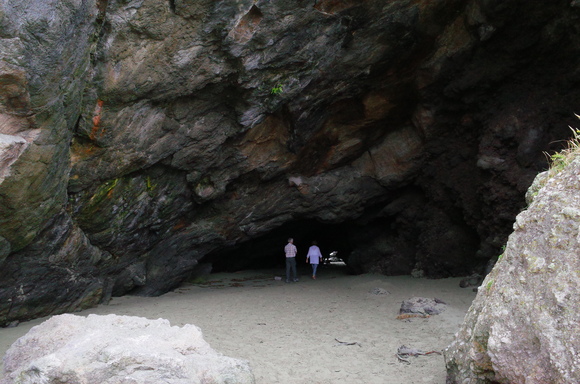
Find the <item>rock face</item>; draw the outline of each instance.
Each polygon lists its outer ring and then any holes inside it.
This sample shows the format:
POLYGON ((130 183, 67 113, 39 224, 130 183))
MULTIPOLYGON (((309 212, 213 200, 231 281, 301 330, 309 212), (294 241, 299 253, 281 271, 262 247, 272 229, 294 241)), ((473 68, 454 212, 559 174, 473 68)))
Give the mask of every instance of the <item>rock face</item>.
POLYGON ((545 167, 545 154, 568 136, 580 94, 578 8, 577 1, 538 2, 473 0, 335 1, 238 0, 234 1, 81 0, 62 2, 15 0, 0 5, 0 234, 0 325, 44 315, 78 310, 122 294, 160 295, 196 273, 197 266, 234 269, 281 264, 286 237, 293 236, 300 248, 316 238, 324 252, 337 251, 354 272, 411 273, 435 277, 473 274, 499 253, 534 175, 545 167))
POLYGON ((253 384, 255 380, 247 362, 223 356, 212 349, 205 341, 199 328, 189 324, 182 327, 171 327, 168 321, 163 319, 153 320, 137 317, 109 315, 105 316, 90 315, 86 317, 70 315, 57 315, 33 328, 10 347, 4 359, 5 377, 1 384, 24 383, 43 383, 47 384, 68 383, 112 384, 117 383, 131 383, 154 384, 162 383, 183 384, 207 383, 224 384, 232 383, 253 384))
POLYGON ((578 352, 580 348, 580 309, 577 299, 580 289, 580 230, 580 202, 578 198, 580 191, 580 159, 576 159, 573 163, 557 175, 545 181, 545 186, 540 189, 527 210, 518 215, 504 253, 492 271, 484 281, 472 306, 455 340, 445 352, 449 383, 524 383, 528 384, 553 383, 580 383, 580 356, 578 352))

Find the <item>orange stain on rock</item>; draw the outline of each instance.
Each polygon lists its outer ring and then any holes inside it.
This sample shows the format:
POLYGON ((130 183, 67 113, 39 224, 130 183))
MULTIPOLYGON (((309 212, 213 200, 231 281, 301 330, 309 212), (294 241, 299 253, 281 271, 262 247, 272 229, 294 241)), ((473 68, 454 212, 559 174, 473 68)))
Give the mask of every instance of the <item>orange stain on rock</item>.
MULTIPOLYGON (((92 127, 90 136, 89 136, 91 140, 95 140, 97 135, 97 134, 101 128, 100 128, 102 109, 103 109, 104 101, 99 99, 95 108, 92 121, 93 121, 93 127, 92 127)), ((104 132, 105 131, 101 131, 100 136, 101 134, 101 137, 104 132)))

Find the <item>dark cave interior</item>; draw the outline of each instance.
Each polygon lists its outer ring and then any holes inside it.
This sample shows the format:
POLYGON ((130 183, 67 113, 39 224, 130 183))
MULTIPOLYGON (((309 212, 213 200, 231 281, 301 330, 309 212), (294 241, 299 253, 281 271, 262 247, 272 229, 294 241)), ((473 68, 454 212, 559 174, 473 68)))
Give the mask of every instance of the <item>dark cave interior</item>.
POLYGON ((298 247, 297 266, 306 265, 305 258, 312 241, 316 241, 325 257, 335 250, 337 254, 348 266, 348 256, 352 250, 349 240, 348 232, 348 224, 326 224, 310 219, 289 222, 265 235, 226 250, 209 254, 199 262, 212 264, 212 272, 233 272, 246 269, 284 268, 285 258, 283 249, 290 237, 294 239, 294 244, 298 247))

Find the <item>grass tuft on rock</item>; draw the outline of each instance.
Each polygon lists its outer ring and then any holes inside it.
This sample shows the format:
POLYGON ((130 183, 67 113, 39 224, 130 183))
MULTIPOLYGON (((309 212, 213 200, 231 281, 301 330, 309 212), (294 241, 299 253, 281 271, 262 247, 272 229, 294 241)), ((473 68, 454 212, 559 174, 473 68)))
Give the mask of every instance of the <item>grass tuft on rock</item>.
MULTIPOLYGON (((548 176, 551 178, 557 174, 561 171, 577 157, 580 155, 580 129, 569 127, 572 132, 572 137, 567 141, 567 145, 564 149, 549 156, 550 167, 548 171, 549 172, 548 176)), ((580 115, 576 115, 579 119, 580 115)))

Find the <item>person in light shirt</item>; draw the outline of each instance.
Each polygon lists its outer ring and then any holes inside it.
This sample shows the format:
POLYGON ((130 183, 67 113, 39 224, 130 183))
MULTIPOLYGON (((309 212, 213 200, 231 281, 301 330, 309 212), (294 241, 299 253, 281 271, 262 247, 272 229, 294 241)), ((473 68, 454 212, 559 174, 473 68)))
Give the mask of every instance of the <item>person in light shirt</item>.
POLYGON ((312 279, 316 279, 316 274, 317 268, 322 258, 322 255, 320 249, 317 245, 317 241, 313 241, 311 248, 310 246, 306 259, 306 263, 310 262, 310 263, 312 267, 312 279))
POLYGON ((287 244, 284 249, 286 257, 286 283, 290 282, 291 271, 293 275, 293 281, 298 282, 296 263, 297 248, 293 243, 293 238, 289 238, 287 244))

